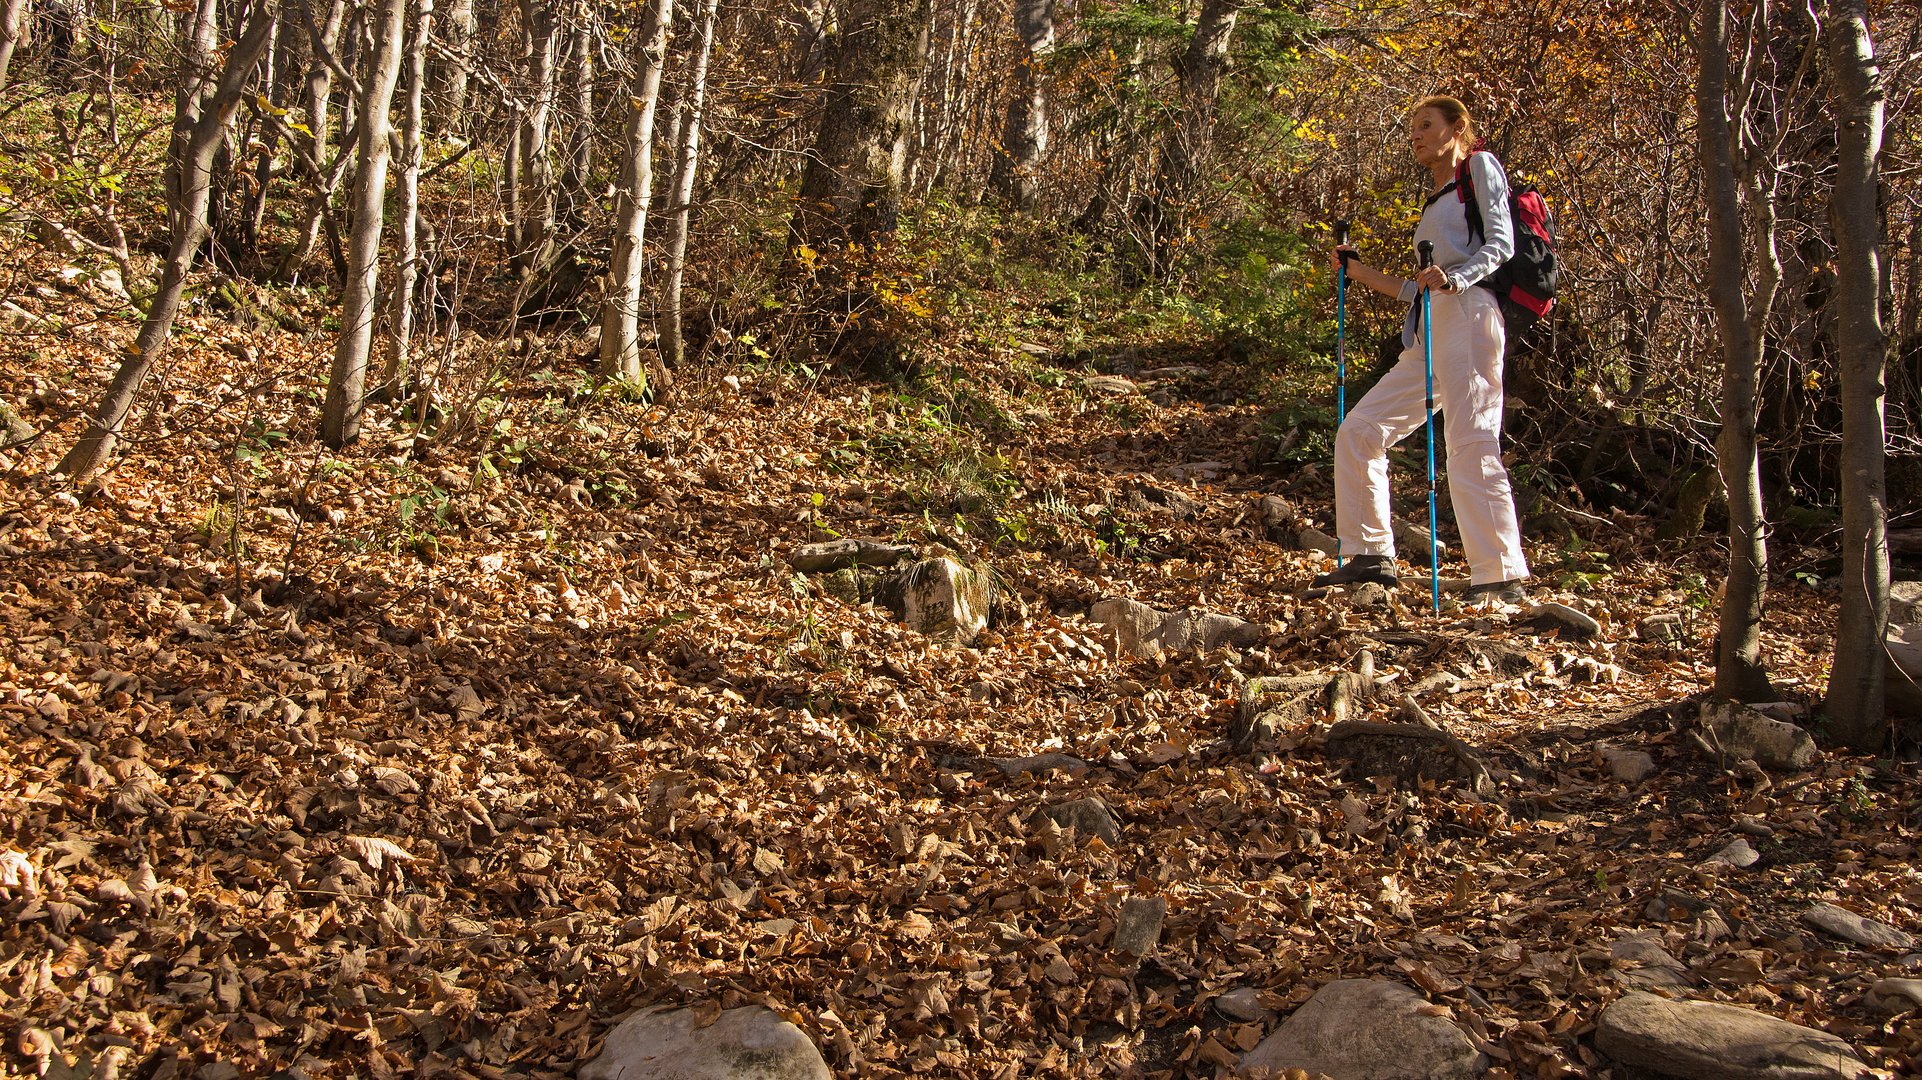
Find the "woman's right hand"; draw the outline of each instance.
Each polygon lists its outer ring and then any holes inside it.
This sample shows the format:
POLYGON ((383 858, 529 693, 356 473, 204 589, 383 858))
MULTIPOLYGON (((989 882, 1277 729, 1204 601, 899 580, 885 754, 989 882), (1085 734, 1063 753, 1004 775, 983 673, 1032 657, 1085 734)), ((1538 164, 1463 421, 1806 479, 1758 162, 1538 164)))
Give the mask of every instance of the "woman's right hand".
POLYGON ((1345 259, 1353 259, 1356 263, 1360 262, 1357 251, 1352 245, 1344 244, 1337 244, 1331 253, 1331 267, 1339 271, 1343 266, 1345 259))

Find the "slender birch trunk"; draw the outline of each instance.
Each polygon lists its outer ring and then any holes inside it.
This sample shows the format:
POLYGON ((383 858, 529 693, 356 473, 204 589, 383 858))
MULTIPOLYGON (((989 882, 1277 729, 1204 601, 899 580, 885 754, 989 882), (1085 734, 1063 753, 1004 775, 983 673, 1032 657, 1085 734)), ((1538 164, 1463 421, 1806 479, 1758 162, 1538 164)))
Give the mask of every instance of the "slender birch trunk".
POLYGON ((691 209, 695 191, 704 116, 707 72, 711 54, 719 0, 705 0, 698 28, 688 89, 680 113, 681 138, 667 223, 667 252, 659 337, 663 368, 670 372, 682 363, 684 350, 682 334, 682 292, 691 209))
POLYGON ((509 153, 519 174, 509 193, 509 250, 511 265, 520 270, 537 264, 554 228, 555 199, 549 144, 555 96, 559 41, 558 24, 551 0, 522 0, 521 8, 526 44, 527 79, 531 95, 522 113, 509 153))
POLYGON ((341 331, 332 366, 322 421, 322 440, 338 450, 358 435, 378 297, 378 264, 392 132, 391 106, 400 66, 408 0, 381 0, 373 26, 374 41, 364 79, 349 245, 349 269, 342 302, 341 331))
POLYGON ((565 103, 568 129, 567 153, 558 188, 555 221, 560 228, 572 231, 580 227, 589 199, 588 189, 592 176, 594 147, 597 139, 594 93, 596 51, 594 47, 595 30, 593 9, 583 4, 577 11, 576 25, 569 36, 565 103))
POLYGON ((422 156, 423 96, 434 11, 434 0, 414 0, 412 25, 409 30, 406 66, 406 96, 400 135, 401 158, 396 202, 399 215, 395 280, 389 298, 390 339, 380 383, 389 393, 399 396, 409 373, 414 311, 413 300, 420 267, 418 236, 419 214, 419 183, 422 156))
MULTIPOLYGON (((1728 500, 1730 559, 1720 616, 1715 692, 1733 700, 1766 700, 1771 691, 1759 645, 1767 574, 1767 551, 1756 432, 1761 329, 1772 306, 1780 271, 1771 253, 1765 253, 1753 297, 1745 291, 1743 187, 1749 185, 1751 197, 1760 192, 1743 174, 1758 174, 1755 168, 1738 169, 1738 158, 1747 159, 1729 114, 1729 28, 1725 0, 1704 0, 1699 47, 1698 131, 1709 222, 1708 290, 1715 310, 1723 346, 1722 429, 1717 440, 1717 460, 1728 500)), ((1772 249, 1774 219, 1767 199, 1750 203, 1750 239, 1772 249)))
POLYGON ((26 7, 26 0, 0 0, 0 91, 6 87, 11 58, 21 37, 26 7))
POLYGON ((1040 194, 1034 172, 1048 149, 1048 88, 1040 69, 1055 45, 1054 0, 1016 0, 1014 12, 1016 27, 1025 48, 1016 73, 1016 86, 1009 102, 1001 145, 996 148, 991 176, 991 187, 1018 212, 1032 212, 1040 194))
POLYGON ((1890 581, 1885 474, 1886 337, 1880 304, 1884 272, 1881 260, 1880 174, 1885 90, 1871 41, 1867 0, 1833 0, 1827 28, 1838 146, 1838 169, 1830 214, 1837 242, 1836 333, 1843 414, 1842 481, 1842 591, 1834 661, 1825 706, 1831 733, 1864 753, 1882 749, 1889 737, 1885 719, 1885 649, 1890 581))
POLYGON ((208 211, 212 186, 212 166, 242 101, 242 93, 268 43, 277 16, 266 3, 256 7, 239 41, 228 51, 223 70, 214 69, 218 36, 215 18, 216 0, 200 0, 194 19, 179 93, 166 182, 173 236, 158 289, 151 302, 141 328, 79 442, 64 456, 57 469, 78 483, 93 475, 111 452, 146 375, 165 350, 196 255, 210 234, 208 211))
POLYGON ((661 82, 671 30, 674 0, 650 0, 645 29, 637 40, 636 71, 629 94, 628 114, 623 143, 623 160, 616 210, 618 226, 614 242, 610 286, 602 307, 601 372, 605 378, 638 386, 646 385, 639 345, 639 318, 643 273, 643 243, 653 180, 652 143, 661 82))
MULTIPOLYGON (((311 61, 305 78, 304 95, 309 155, 318 168, 329 161, 331 102, 337 48, 346 12, 345 0, 301 0, 308 29, 311 61), (326 4, 324 21, 316 22, 313 17, 315 4, 326 4)), ((322 223, 346 162, 344 153, 324 175, 316 175, 314 191, 294 250, 282 268, 284 274, 307 262, 319 240, 322 223)))
POLYGON ((1186 239, 1201 190, 1201 178, 1212 152, 1220 81, 1225 70, 1230 40, 1240 12, 1248 0, 1203 0, 1194 35, 1177 71, 1181 85, 1181 110, 1163 145, 1153 193, 1143 208, 1148 259, 1152 275, 1159 277, 1172 272, 1178 243, 1186 239))
POLYGON ((440 20, 442 48, 436 51, 432 81, 437 89, 435 96, 436 128, 446 134, 460 134, 467 131, 468 87, 472 69, 473 38, 477 30, 474 0, 452 0, 447 9, 446 17, 440 20))

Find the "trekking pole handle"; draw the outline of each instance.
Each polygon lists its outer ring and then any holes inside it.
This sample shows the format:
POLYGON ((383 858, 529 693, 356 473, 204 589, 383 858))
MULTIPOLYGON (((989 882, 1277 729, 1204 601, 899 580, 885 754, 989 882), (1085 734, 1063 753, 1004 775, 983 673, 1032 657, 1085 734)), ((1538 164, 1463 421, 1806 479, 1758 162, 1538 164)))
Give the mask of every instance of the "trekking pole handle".
MULTIPOLYGON (((1349 241, 1350 223, 1347 219, 1338 219, 1334 224, 1334 235, 1337 248, 1347 245, 1349 241)), ((1349 260, 1356 257, 1356 253, 1351 251, 1342 251, 1338 253, 1344 270, 1349 260)))
POLYGON ((1433 257, 1434 245, 1432 241, 1425 240, 1418 243, 1419 265, 1423 268, 1433 265, 1433 257))

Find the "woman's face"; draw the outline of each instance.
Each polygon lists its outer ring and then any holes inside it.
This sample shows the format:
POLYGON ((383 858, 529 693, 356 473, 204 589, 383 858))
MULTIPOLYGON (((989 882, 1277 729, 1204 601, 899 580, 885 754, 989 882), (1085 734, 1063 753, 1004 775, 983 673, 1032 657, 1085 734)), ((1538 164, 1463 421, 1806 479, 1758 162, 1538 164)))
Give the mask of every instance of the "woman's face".
POLYGON ((1411 118, 1410 125, 1411 148, 1418 162, 1424 166, 1432 166, 1449 152, 1456 143, 1462 131, 1461 123, 1450 125, 1438 108, 1431 106, 1417 110, 1411 118))

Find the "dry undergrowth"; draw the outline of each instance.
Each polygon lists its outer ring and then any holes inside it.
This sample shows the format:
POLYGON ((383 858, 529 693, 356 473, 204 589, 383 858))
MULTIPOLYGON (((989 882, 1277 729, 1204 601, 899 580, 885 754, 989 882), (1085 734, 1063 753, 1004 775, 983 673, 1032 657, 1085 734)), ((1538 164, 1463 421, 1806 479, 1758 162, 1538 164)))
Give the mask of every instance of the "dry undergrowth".
MULTIPOLYGON (((802 1025, 841 1076, 1217 1076, 1273 1026, 1224 1021, 1209 1000, 1244 985, 1282 1015, 1332 977, 1382 975, 1411 982, 1476 1036, 1506 1076, 1602 1075, 1586 1034, 1621 982, 1606 946, 1621 931, 1652 926, 1710 996, 1840 1033, 1887 1066, 1916 1065, 1918 1025, 1870 1016, 1861 992, 1905 963, 1797 928, 1795 914, 1821 896, 1913 928, 1921 901, 1910 776, 1833 754, 1812 774, 1771 779, 1703 759, 1678 733, 1688 709, 1663 709, 1705 688, 1711 626, 1684 571, 1714 572, 1714 553, 1657 552, 1640 520, 1584 528, 1613 570, 1579 601, 1605 620, 1598 642, 1565 643, 1457 612, 1432 621, 1419 604, 1370 614, 1296 596, 1319 561, 1266 540, 1258 497, 1274 491, 1325 514, 1326 483, 1312 473, 1251 470, 1257 410, 1235 403, 1235 364, 1142 380, 1165 404, 1083 388, 1080 372, 1018 379, 1001 357, 956 361, 1000 421, 937 425, 874 385, 749 369, 689 371, 673 412, 586 394, 562 345, 544 345, 504 389, 448 378, 441 436, 413 438, 388 408, 344 456, 311 444, 316 343, 256 336, 196 321, 111 474, 77 494, 42 477, 109 372, 103 333, 25 335, 8 343, 0 394, 50 433, 0 460, 0 851, 0 1009, 10 1069, 162 1077, 260 1075, 562 1076, 593 1055, 610 1022, 642 1003, 767 1004, 802 1025), (1465 669, 1424 700, 1430 713, 1494 764, 1493 791, 1343 777, 1305 727, 1273 758, 1236 754, 1224 740, 1246 675, 1350 668, 1368 631, 1443 626, 1539 651, 1542 668, 1513 678, 1465 669), (967 648, 931 644, 874 609, 845 606, 785 569, 783 552, 827 534, 942 542, 991 559, 1028 612, 967 648), (1081 610, 1108 595, 1225 611, 1274 626, 1266 644, 1242 654, 1153 662, 1118 659, 1081 610), (1146 893, 1171 902, 1160 951, 1140 964, 1107 948, 1121 900, 1146 893), (1029 823, 1036 807, 1093 794, 1111 804, 1123 828, 1114 848, 1029 823), (1695 870, 1746 813, 1773 825, 1755 870, 1695 870), (1093 766, 1011 778, 967 761, 1059 749, 1093 766), (1601 746, 1646 749, 1661 770, 1639 786, 1611 779, 1601 746), (1650 922, 1648 902, 1669 887, 1714 905, 1720 917, 1650 922), (1633 628, 1657 610, 1684 614, 1681 645, 1641 643, 1633 628), (1190 518, 1128 498, 1141 481, 1195 500, 1190 518), (928 439, 952 439, 954 468, 912 456, 928 439)), ((1770 660, 1792 695, 1819 688, 1830 611, 1811 594, 1785 587, 1771 615, 1770 660)), ((1450 659, 1412 650, 1378 656, 1384 673, 1411 684, 1450 659)))

